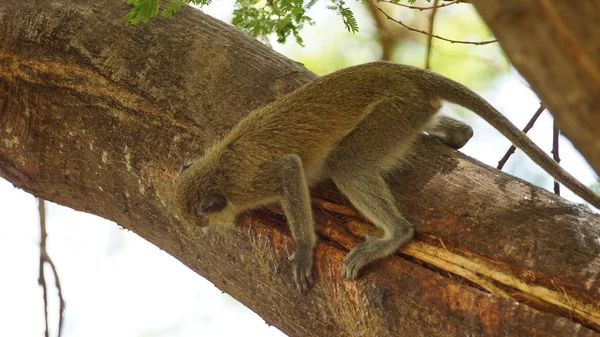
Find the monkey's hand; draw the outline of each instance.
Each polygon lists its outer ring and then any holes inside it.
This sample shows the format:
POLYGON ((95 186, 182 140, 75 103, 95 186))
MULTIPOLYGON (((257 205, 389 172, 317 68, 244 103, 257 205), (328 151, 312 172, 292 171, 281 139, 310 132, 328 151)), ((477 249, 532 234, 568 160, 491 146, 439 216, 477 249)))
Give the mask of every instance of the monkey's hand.
POLYGON ((298 289, 303 293, 305 293, 312 286, 313 282, 312 272, 313 258, 313 249, 301 246, 298 246, 295 251, 290 258, 293 262, 293 269, 294 279, 298 289))

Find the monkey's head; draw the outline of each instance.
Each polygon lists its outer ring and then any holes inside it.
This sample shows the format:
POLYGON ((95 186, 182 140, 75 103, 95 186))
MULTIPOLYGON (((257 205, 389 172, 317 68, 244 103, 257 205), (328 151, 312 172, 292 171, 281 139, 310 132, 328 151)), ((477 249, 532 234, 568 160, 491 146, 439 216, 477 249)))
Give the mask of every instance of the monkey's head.
POLYGON ((179 175, 174 186, 174 204, 177 212, 183 222, 189 226, 232 226, 235 219, 236 213, 234 208, 227 196, 227 179, 224 174, 219 168, 221 167, 220 163, 211 156, 204 156, 188 164, 182 165, 179 175))

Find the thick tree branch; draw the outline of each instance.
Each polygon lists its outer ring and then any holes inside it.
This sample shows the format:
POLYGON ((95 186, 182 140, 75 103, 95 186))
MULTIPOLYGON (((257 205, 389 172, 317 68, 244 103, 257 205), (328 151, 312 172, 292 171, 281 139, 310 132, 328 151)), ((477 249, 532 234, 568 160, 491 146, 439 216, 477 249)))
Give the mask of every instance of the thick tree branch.
POLYGON ((504 1, 473 1, 472 3, 492 30, 513 64, 526 79, 556 119, 561 132, 574 144, 598 174, 600 174, 600 52, 600 5, 597 1, 575 0, 571 1, 551 0, 506 0, 504 1))
POLYGON ((125 0, 23 0, 0 3, 0 175, 35 195, 115 221, 163 249, 292 336, 466 336, 597 336, 600 325, 599 281, 600 259, 600 219, 584 207, 574 205, 552 194, 479 163, 426 138, 420 140, 410 165, 396 171, 389 179, 402 210, 417 229, 417 237, 398 254, 367 267, 359 280, 352 282, 340 280, 342 257, 369 231, 375 231, 328 183, 314 191, 315 213, 320 239, 316 255, 317 285, 304 297, 295 289, 288 257, 294 246, 278 209, 256 211, 241 218, 240 229, 210 232, 206 237, 198 230, 184 230, 170 208, 171 187, 180 163, 199 154, 217 136, 225 132, 246 113, 313 79, 315 75, 227 25, 186 7, 173 19, 158 18, 148 25, 132 26, 124 22, 125 0))

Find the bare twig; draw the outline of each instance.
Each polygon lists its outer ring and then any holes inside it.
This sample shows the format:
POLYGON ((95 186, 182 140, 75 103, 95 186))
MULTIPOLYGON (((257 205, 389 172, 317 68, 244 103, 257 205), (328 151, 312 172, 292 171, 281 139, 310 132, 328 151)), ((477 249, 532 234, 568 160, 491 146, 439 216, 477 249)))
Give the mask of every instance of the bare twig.
MULTIPOLYGON (((527 133, 533 126, 537 119, 545 109, 543 103, 540 103, 540 107, 538 109, 534 114, 523 130, 524 133, 527 133)), ((501 170, 510 157, 515 151, 515 147, 516 146, 512 145, 510 147, 502 158, 499 162, 497 168, 497 169, 501 170)))
POLYGON ((377 0, 378 3, 388 3, 399 6, 411 9, 420 10, 418 11, 429 10, 437 10, 437 8, 447 7, 448 6, 461 3, 461 2, 465 2, 459 0, 453 1, 440 5, 438 5, 439 1, 435 1, 434 5, 432 6, 425 7, 419 6, 413 6, 400 3, 396 1, 390 0, 377 0))
POLYGON ((411 31, 423 34, 428 36, 430 35, 435 38, 452 43, 462 44, 483 45, 497 42, 499 40, 475 41, 467 41, 455 40, 446 38, 436 35, 427 33, 426 31, 416 29, 409 26, 405 24, 401 21, 395 19, 391 17, 386 13, 379 7, 375 8, 385 15, 387 19, 399 24, 400 25, 411 31))
POLYGON ((425 69, 430 69, 430 61, 432 46, 433 33, 435 16, 436 15, 438 6, 439 0, 435 0, 432 12, 430 13, 429 20, 429 34, 427 38, 427 48, 425 64, 425 69))
POLYGON ((46 248, 46 237, 47 239, 46 223, 45 200, 38 198, 38 209, 40 221, 40 235, 41 233, 40 246, 39 273, 38 283, 42 287, 43 292, 45 323, 45 337, 49 337, 48 318, 48 300, 47 287, 44 272, 44 266, 46 262, 50 266, 53 273, 60 303, 60 308, 58 332, 58 337, 60 337, 62 333, 63 320, 65 305, 62 293, 62 289, 60 283, 56 267, 52 260, 47 253, 46 248))
MULTIPOLYGON (((558 163, 560 163, 559 150, 559 144, 558 140, 559 140, 560 131, 557 125, 556 120, 554 120, 553 125, 553 139, 552 144, 553 144, 551 153, 553 154, 553 159, 558 163)), ((560 186, 559 184, 555 179, 554 184, 554 190, 555 194, 560 195, 560 186)))

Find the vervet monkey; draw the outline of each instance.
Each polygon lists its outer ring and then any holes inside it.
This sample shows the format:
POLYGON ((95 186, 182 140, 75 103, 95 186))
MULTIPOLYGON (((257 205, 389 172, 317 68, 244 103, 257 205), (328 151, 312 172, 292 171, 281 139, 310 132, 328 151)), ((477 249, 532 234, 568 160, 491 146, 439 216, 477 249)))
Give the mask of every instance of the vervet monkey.
POLYGON ((383 237, 368 235, 365 242, 352 249, 343 262, 343 278, 354 279, 364 266, 396 251, 413 237, 413 227, 400 213, 384 177, 407 151, 416 136, 426 131, 457 150, 472 137, 473 131, 468 125, 446 116, 436 116, 442 99, 458 104, 475 112, 499 131, 553 177, 594 206, 600 209, 600 197, 567 173, 484 99, 463 85, 433 72, 410 66, 384 62, 375 62, 343 69, 318 78, 293 92, 251 113, 240 121, 223 139, 218 141, 200 157, 185 165, 175 184, 174 203, 182 221, 201 226, 231 226, 239 213, 275 202, 281 203, 296 246, 293 258, 293 271, 296 284, 302 292, 312 285, 313 251, 317 242, 308 188, 329 177, 360 212, 383 231, 383 237))

